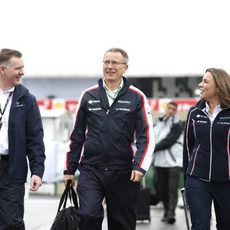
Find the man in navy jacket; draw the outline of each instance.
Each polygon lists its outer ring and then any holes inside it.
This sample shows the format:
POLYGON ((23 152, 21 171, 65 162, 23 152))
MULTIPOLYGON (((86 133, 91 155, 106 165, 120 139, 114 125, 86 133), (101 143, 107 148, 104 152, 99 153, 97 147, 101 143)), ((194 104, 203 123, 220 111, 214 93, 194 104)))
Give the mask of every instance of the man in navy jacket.
POLYGON ((128 55, 124 50, 117 48, 112 48, 105 53, 103 61, 103 70, 104 78, 99 80, 98 84, 84 91, 79 101, 79 106, 77 112, 75 126, 71 136, 70 150, 67 154, 66 174, 64 178, 65 182, 70 179, 74 182, 74 175, 77 169, 80 171, 77 188, 80 201, 80 207, 78 211, 80 218, 80 230, 100 230, 103 218, 103 209, 102 202, 105 197, 106 202, 108 225, 108 230, 134 230, 136 225, 136 216, 135 211, 140 181, 151 164, 155 142, 154 142, 152 126, 152 116, 147 99, 143 93, 135 87, 131 85, 123 75, 126 71, 128 67, 128 55), (133 152, 132 145, 136 139, 137 152, 133 152))
POLYGON ((20 84, 21 79, 24 74, 24 66, 21 53, 17 50, 3 49, 0 52, 0 136, 0 229, 24 230, 25 228, 23 219, 24 211, 24 205, 25 183, 27 178, 28 168, 27 160, 28 161, 31 173, 31 178, 30 189, 36 192, 41 185, 44 171, 45 150, 43 140, 43 128, 40 114, 36 99, 24 86, 20 84))

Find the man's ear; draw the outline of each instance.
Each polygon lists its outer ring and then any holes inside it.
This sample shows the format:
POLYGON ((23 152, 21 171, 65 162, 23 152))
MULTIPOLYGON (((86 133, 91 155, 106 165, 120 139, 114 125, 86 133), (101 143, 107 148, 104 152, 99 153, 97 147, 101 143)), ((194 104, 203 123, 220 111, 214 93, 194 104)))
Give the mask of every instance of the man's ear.
POLYGON ((4 70, 4 66, 2 65, 0 65, 0 72, 4 70))
POLYGON ((128 67, 128 63, 127 65, 126 63, 124 73, 127 71, 129 66, 128 67))

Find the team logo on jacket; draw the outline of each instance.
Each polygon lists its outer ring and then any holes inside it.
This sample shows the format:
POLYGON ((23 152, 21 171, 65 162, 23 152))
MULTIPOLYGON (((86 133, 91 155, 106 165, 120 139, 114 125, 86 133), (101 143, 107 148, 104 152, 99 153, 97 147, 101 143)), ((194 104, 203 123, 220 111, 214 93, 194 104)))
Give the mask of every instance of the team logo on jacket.
POLYGON ((197 120, 197 123, 207 123, 207 121, 199 120, 197 120))
POLYGON ((130 110, 130 108, 116 108, 116 111, 125 111, 129 112, 130 110))
POLYGON ((23 107, 25 105, 21 104, 19 104, 21 103, 17 101, 15 105, 15 107, 23 107))
POLYGON ((208 119, 208 117, 203 115, 198 114, 198 115, 195 116, 198 118, 203 118, 208 119))
POLYGON ((91 104, 96 103, 100 103, 100 100, 89 100, 88 103, 91 104))
POLYGON ((89 108, 89 111, 97 111, 101 110, 100 106, 99 108, 89 108))
POLYGON ((131 102, 130 101, 118 100, 118 103, 126 104, 130 104, 131 102))
POLYGON ((224 125, 230 125, 230 122, 217 122, 217 124, 224 125))
POLYGON ((222 119, 226 120, 230 120, 230 119, 229 115, 228 117, 220 117, 220 120, 224 120, 222 119))

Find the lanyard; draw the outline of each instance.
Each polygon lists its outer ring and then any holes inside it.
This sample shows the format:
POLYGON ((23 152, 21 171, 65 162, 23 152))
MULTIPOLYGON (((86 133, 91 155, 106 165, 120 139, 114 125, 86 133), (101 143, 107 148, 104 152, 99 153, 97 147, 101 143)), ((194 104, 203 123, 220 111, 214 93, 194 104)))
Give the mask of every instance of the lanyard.
POLYGON ((6 102, 4 106, 3 110, 2 112, 1 105, 0 106, 0 114, 1 112, 0 122, 1 122, 3 115, 9 102, 10 98, 13 93, 14 92, 10 92, 7 98, 6 102))
POLYGON ((115 92, 113 96, 112 96, 107 88, 105 88, 106 93, 108 97, 114 101, 116 98, 121 89, 121 87, 119 87, 116 92, 115 92))

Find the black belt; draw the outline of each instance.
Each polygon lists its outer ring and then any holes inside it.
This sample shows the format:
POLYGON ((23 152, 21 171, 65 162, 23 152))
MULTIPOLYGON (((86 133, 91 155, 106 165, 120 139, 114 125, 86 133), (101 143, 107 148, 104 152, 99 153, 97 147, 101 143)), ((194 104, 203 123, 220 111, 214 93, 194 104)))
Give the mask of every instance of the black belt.
POLYGON ((8 160, 9 158, 9 156, 7 155, 0 155, 0 161, 8 160))

